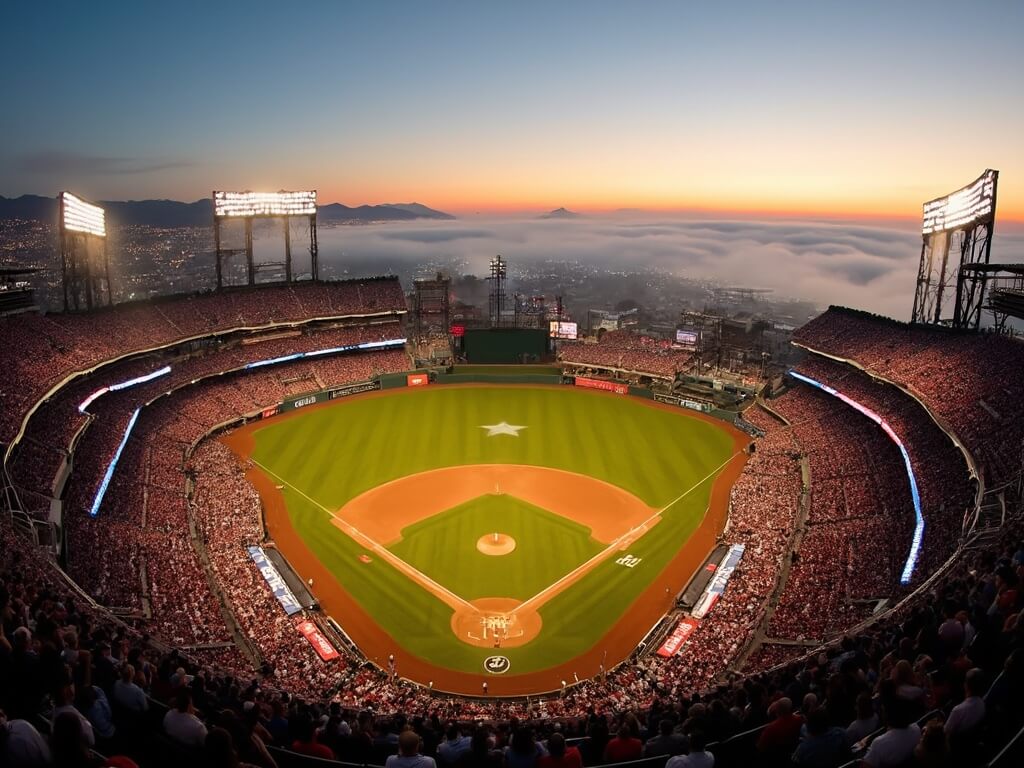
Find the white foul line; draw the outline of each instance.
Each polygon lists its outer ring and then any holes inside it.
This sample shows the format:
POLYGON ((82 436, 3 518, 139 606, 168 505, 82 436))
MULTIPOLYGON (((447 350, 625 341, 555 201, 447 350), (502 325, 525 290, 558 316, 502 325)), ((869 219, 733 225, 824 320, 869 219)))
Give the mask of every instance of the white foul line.
POLYGON ((618 537, 603 550, 540 592, 525 601, 511 611, 513 613, 520 610, 554 590, 563 583, 597 564, 611 553, 625 540, 640 529, 641 536, 646 526, 672 506, 687 496, 702 485, 709 479, 716 475, 742 451, 737 451, 702 479, 643 521, 618 537))
POLYGON ((315 506, 325 512, 341 525, 345 527, 353 538, 359 537, 368 544, 368 548, 375 552, 397 569, 406 573, 423 584, 428 585, 431 590, 441 593, 449 599, 445 600, 454 608, 453 602, 465 608, 476 610, 472 604, 455 594, 400 558, 377 542, 364 534, 342 518, 298 488, 287 481, 258 461, 250 457, 250 460, 265 472, 293 490, 315 506))

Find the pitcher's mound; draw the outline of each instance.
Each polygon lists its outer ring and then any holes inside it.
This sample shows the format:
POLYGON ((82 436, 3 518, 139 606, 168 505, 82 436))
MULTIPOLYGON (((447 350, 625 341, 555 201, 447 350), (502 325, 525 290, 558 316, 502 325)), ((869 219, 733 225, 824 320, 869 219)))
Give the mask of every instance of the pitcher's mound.
POLYGON ((513 551, 516 547, 516 541, 510 536, 498 533, 484 535, 477 541, 477 549, 484 554, 494 556, 498 556, 507 554, 513 551))

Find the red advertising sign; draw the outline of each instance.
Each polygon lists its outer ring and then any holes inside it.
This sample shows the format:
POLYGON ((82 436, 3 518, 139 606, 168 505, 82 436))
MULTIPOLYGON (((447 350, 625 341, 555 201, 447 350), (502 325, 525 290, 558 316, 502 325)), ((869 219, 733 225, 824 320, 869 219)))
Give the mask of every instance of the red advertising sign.
POLYGON ((277 414, 279 408, 275 405, 264 409, 261 414, 261 418, 264 419, 269 418, 277 414))
POLYGON ((321 658, 326 661, 339 658, 339 653, 313 622, 306 620, 299 620, 296 625, 298 630, 309 642, 321 658))
POLYGON ((451 335, 455 337, 463 337, 465 334, 465 326, 460 324, 453 324, 450 329, 451 335))
POLYGON ((407 375, 407 387, 418 387, 427 386, 429 382, 428 374, 411 374, 407 375))
POLYGON ((575 381, 575 385, 581 387, 613 392, 617 394, 628 394, 628 386, 623 384, 604 380, 580 377, 576 377, 575 381))
POLYGON ((666 639, 662 646, 657 650, 657 654, 664 657, 669 657, 674 656, 697 627, 699 622, 691 617, 682 618, 673 631, 666 639))

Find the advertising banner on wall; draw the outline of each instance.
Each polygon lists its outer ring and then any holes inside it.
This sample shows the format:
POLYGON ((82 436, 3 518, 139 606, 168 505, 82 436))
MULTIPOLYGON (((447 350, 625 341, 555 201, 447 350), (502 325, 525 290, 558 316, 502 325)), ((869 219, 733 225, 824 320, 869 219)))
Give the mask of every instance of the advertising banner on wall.
POLYGON ((745 544, 733 544, 729 549, 715 573, 703 595, 691 613, 696 618, 703 618, 711 609, 724 592, 729 581, 745 550, 745 544))
POLYGON ((425 373, 407 374, 407 387, 418 387, 427 386, 429 383, 429 376, 425 373))
POLYGON ((668 657, 676 655, 681 647, 688 639, 698 626, 699 621, 691 617, 685 617, 678 623, 673 631, 666 639, 662 645, 656 652, 659 656, 668 657))
POLYGON ((628 394, 628 386, 624 384, 598 379, 593 379, 582 377, 575 377, 575 386, 613 392, 622 395, 628 394))
POLYGON ((340 654, 312 621, 304 620, 299 620, 296 625, 298 630, 307 640, 322 659, 326 661, 339 658, 340 654))
POLYGON ((376 381, 365 382, 354 384, 339 388, 330 390, 328 394, 331 400, 380 389, 380 384, 376 381))
POLYGON ((288 615, 292 615, 301 611, 301 606, 280 575, 276 568, 268 559, 262 548, 258 546, 248 546, 248 551, 251 558, 254 562, 277 600, 288 615))

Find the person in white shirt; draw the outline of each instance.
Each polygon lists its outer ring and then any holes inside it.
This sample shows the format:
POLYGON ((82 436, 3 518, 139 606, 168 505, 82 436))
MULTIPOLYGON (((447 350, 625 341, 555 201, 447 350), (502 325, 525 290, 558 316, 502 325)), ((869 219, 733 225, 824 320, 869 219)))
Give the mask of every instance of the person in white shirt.
POLYGON ((967 674, 965 680, 965 699, 953 708, 943 727, 947 737, 955 737, 970 732, 980 725, 985 715, 985 703, 983 697, 985 690, 983 670, 974 667, 967 674))
POLYGON ((206 726, 195 716, 190 689, 183 686, 177 690, 175 708, 168 711, 164 718, 163 725, 165 733, 180 744, 189 747, 203 748, 207 734, 206 726))
POLYGON ((887 730, 872 742, 861 764, 873 768, 889 768, 902 765, 911 759, 921 736, 921 728, 911 719, 910 704, 895 697, 883 707, 887 724, 887 730))
POLYGON ((124 710, 136 713, 148 711, 148 701, 144 691, 134 682, 135 672, 133 665, 127 663, 121 666, 119 679, 114 684, 112 694, 114 702, 124 710))
POLYGON ((695 731, 689 736, 690 750, 688 754, 676 756, 669 759, 666 764, 666 768, 713 768, 716 759, 713 754, 705 750, 706 744, 706 736, 700 731, 695 731))

